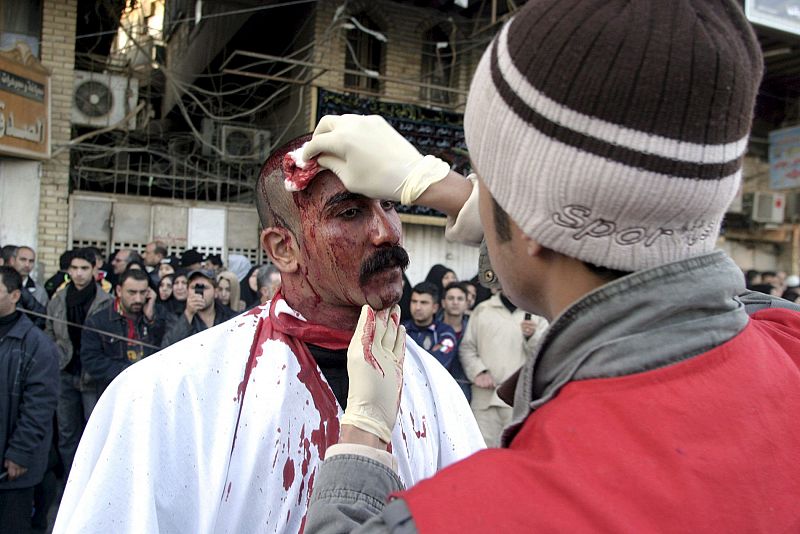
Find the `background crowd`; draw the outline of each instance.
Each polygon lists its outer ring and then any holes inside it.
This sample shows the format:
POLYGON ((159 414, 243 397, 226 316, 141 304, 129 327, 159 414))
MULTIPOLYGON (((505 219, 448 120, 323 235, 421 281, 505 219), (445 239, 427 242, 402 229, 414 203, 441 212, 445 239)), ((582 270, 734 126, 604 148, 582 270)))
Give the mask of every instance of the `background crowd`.
MULTIPOLYGON (((31 277, 37 258, 32 247, 6 245, 0 254, 0 362, 15 369, 0 375, 0 390, 9 394, 0 399, 0 432, 5 454, 0 487, 0 521, 32 515, 32 527, 47 529, 47 512, 58 496, 58 479, 66 480, 86 422, 103 391, 126 368, 164 348, 266 302, 280 289, 280 274, 272 264, 253 265, 245 256, 230 254, 226 265, 218 254, 204 256, 194 248, 170 256, 164 243, 153 241, 141 251, 124 248, 105 258, 104 251, 91 247, 69 250, 60 255, 60 270, 40 285, 31 277), (28 354, 19 351, 27 338, 28 354)), ((413 285, 405 276, 401 312, 408 335, 438 360, 453 376, 469 401, 488 446, 499 446, 500 433, 511 417, 511 408, 498 396, 497 387, 514 373, 534 351, 547 326, 547 321, 517 308, 501 292, 484 289, 476 278, 461 281, 452 269, 439 264, 432 266, 425 280, 413 285)), ((800 302, 800 278, 783 273, 750 271, 744 273, 749 289, 800 302)))

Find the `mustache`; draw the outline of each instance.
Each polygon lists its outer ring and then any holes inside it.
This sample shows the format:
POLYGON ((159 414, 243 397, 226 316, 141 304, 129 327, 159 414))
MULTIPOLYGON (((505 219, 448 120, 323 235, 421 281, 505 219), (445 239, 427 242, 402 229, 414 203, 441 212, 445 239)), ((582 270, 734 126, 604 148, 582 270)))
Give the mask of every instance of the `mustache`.
POLYGON ((409 263, 409 257, 405 249, 398 245, 378 249, 378 251, 364 261, 361 266, 359 277, 360 284, 363 285, 374 275, 389 268, 400 267, 402 271, 405 271, 409 263))

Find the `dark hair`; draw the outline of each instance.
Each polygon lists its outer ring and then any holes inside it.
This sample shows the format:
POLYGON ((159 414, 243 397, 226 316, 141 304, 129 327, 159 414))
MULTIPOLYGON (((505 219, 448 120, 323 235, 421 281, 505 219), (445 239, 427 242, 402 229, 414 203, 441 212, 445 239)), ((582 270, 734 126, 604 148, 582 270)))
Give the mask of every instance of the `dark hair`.
POLYGON ((436 285, 430 282, 421 282, 416 285, 412 288, 412 293, 423 294, 429 294, 433 299, 434 304, 439 302, 439 293, 438 289, 436 285))
POLYGON ((149 286, 149 277, 146 271, 138 269, 127 269, 119 276, 118 285, 120 287, 129 279, 140 281, 147 281, 149 286))
POLYGON ((15 245, 5 245, 0 250, 0 254, 4 262, 4 263, 8 263, 11 259, 16 257, 18 247, 15 245))
POLYGON ((104 251, 98 247, 94 246, 91 246, 86 248, 90 249, 95 253, 96 259, 101 259, 105 257, 105 251, 104 251))
POLYGON ((72 258, 74 254, 74 250, 68 250, 60 255, 59 260, 59 266, 61 271, 65 271, 69 268, 72 258))
POLYGON ((211 254, 206 257, 206 261, 220 267, 223 266, 223 262, 220 254, 211 254))
POLYGON ((493 219, 495 227, 495 231, 497 238, 500 243, 505 243, 511 240, 511 221, 510 217, 493 197, 491 197, 493 210, 493 219))
POLYGON ((16 290, 22 290, 22 279, 20 274, 12 266, 0 266, 0 278, 2 278, 2 282, 6 288, 6 290, 10 293, 16 290))
POLYGON ((86 247, 73 250, 70 259, 70 264, 73 259, 80 259, 86 261, 93 267, 95 266, 96 257, 94 252, 91 247, 86 247))
POLYGON ((463 282, 452 282, 446 286, 443 291, 442 298, 446 297, 447 293, 452 289, 460 289, 467 297, 468 291, 466 287, 467 284, 463 282))
POLYGON ((596 275, 609 281, 615 280, 632 273, 627 271, 617 270, 601 266, 596 265, 588 262, 582 262, 585 267, 591 272, 596 275))

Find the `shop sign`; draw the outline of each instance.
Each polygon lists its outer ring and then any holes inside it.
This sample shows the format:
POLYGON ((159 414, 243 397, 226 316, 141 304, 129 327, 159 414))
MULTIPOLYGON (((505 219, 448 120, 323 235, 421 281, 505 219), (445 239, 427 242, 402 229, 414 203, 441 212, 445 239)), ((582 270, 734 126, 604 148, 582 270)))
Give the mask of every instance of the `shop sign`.
POLYGON ((0 52, 0 155, 36 159, 46 159, 50 157, 50 134, 49 130, 50 110, 50 74, 24 44, 18 43, 14 49, 0 52))

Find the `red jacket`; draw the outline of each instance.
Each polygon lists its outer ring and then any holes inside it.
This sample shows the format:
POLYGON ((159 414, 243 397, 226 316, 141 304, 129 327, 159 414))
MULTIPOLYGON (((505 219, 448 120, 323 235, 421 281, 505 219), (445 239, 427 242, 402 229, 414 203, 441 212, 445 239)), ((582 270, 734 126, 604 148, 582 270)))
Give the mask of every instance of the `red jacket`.
POLYGON ((567 384, 556 397, 531 414, 509 448, 485 450, 400 494, 408 505, 419 532, 800 532, 800 314, 780 309, 767 309, 754 314, 746 328, 731 340, 705 353, 663 368, 621 377, 577 381, 567 384))

